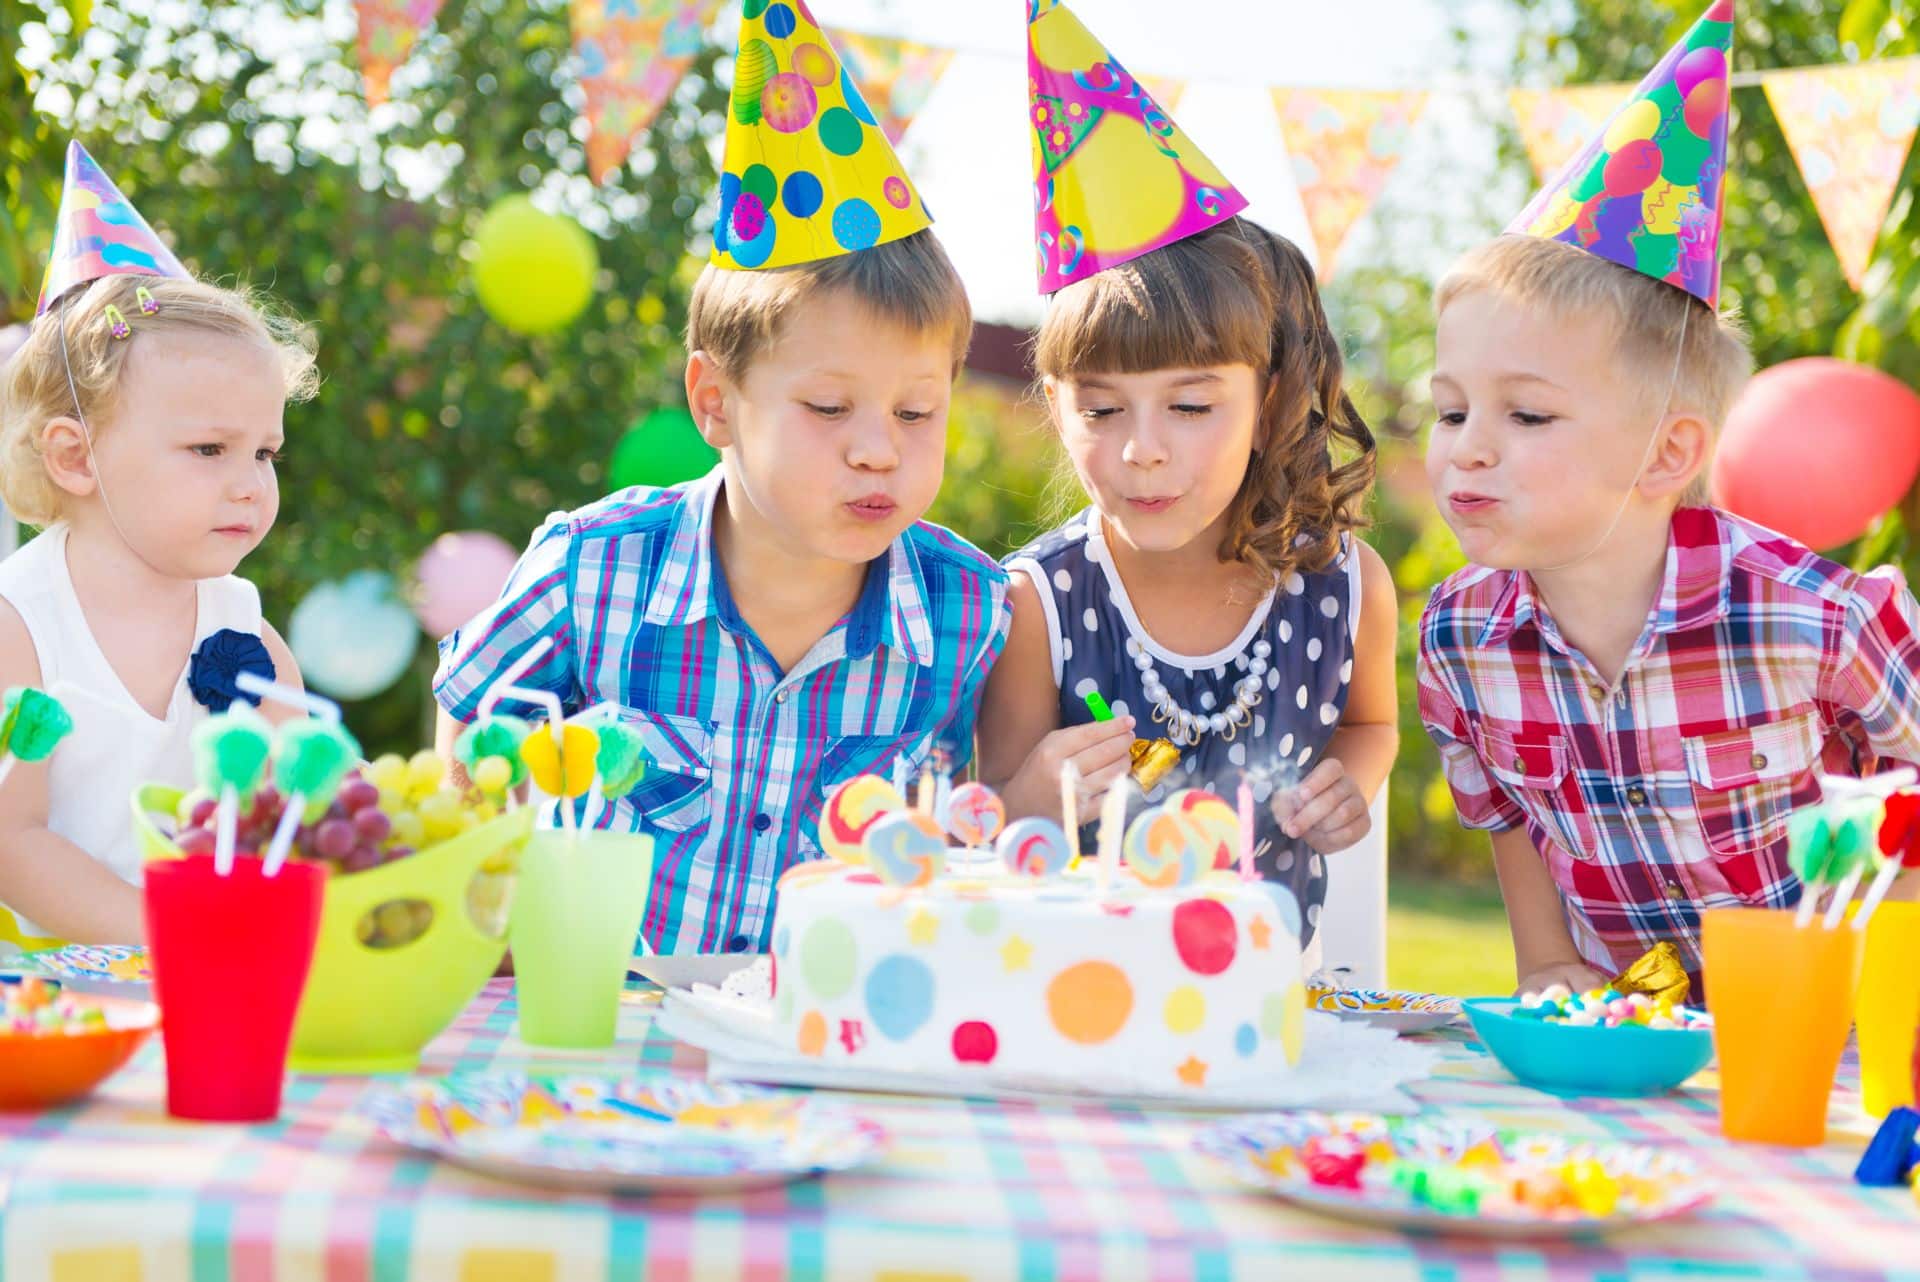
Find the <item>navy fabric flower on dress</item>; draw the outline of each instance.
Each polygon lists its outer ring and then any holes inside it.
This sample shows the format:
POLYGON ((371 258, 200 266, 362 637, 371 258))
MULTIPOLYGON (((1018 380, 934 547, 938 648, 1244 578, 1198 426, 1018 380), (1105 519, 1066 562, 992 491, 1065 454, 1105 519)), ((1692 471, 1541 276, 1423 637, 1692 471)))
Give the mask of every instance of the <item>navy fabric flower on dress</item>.
POLYGON ((250 672, 269 681, 276 679, 276 670, 272 657, 259 636, 231 629, 222 629, 206 638, 192 656, 187 675, 190 690, 196 700, 215 714, 225 712, 237 698, 257 706, 260 701, 257 697, 243 693, 237 684, 241 672, 250 672))

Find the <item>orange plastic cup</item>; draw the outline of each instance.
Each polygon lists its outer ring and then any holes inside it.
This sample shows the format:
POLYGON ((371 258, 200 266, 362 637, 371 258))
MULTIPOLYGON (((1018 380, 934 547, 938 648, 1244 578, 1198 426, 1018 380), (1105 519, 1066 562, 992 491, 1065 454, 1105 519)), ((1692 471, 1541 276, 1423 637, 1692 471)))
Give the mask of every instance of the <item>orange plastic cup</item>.
POLYGON ((1818 916, 1805 928, 1796 927, 1793 910, 1710 909, 1701 916, 1703 965, 1720 1075, 1722 1133, 1733 1140, 1806 1147, 1824 1142, 1829 1098, 1852 1019, 1864 951, 1864 936, 1845 923, 1833 930, 1823 929, 1818 916))
POLYGON ((1863 1107, 1870 1116, 1883 1117, 1896 1107, 1912 1107, 1915 1102, 1914 1066, 1920 1031, 1920 902, 1883 902, 1869 919, 1866 935, 1865 958, 1856 1010, 1863 1107))

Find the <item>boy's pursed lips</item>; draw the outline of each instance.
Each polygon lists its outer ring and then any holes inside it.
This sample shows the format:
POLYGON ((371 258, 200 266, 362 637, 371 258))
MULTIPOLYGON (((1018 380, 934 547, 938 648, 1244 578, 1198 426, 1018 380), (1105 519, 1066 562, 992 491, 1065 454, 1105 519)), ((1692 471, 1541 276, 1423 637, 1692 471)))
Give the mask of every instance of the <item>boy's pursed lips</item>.
POLYGON ((874 492, 846 502, 843 506, 858 519, 873 521, 883 520, 892 516, 898 509, 898 505, 891 497, 879 492, 874 492))
POLYGON ((1448 495, 1448 504, 1455 512, 1466 513, 1483 512, 1497 505, 1499 501, 1493 497, 1469 491, 1454 491, 1448 495))

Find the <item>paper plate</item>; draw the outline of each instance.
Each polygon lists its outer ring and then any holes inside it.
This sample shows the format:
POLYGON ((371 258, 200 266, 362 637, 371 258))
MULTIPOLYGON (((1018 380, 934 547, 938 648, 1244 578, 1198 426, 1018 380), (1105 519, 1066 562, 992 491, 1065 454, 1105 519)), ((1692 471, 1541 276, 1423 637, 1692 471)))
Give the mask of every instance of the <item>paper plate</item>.
POLYGON ((1424 1031, 1444 1026, 1462 1015, 1461 1003, 1455 998, 1420 992, 1350 988, 1308 987, 1308 1008, 1347 1019, 1404 1032, 1424 1031))
POLYGON ((684 1193, 729 1191, 777 1184, 860 1165, 878 1153, 886 1138, 881 1127, 805 1095, 672 1076, 620 1079, 586 1075, 502 1073, 457 1074, 443 1079, 410 1081, 374 1092, 361 1107, 387 1138, 497 1178, 574 1190, 684 1193))
POLYGON ((664 988, 691 988, 696 982, 719 986, 731 974, 765 958, 766 954, 738 953, 711 954, 648 955, 632 957, 629 962, 629 976, 637 975, 664 988))
POLYGON ((99 992, 111 995, 144 996, 151 990, 152 972, 147 952, 144 947, 73 944, 57 949, 28 953, 23 959, 31 969, 41 974, 62 980, 67 987, 76 992, 99 992))
POLYGON ((1241 1118, 1203 1131, 1194 1141, 1198 1150, 1224 1162, 1239 1180, 1299 1205, 1343 1219, 1380 1226, 1496 1238, 1552 1238, 1613 1232, 1691 1214, 1711 1202, 1716 1190, 1691 1159, 1675 1149, 1515 1133, 1473 1120, 1401 1119, 1368 1114, 1295 1113, 1241 1118), (1618 1184, 1618 1202, 1604 1215, 1567 1205, 1550 1210, 1515 1200, 1510 1191, 1516 1178, 1554 1173, 1568 1163, 1594 1161, 1618 1184), (1487 1191, 1474 1209, 1444 1210, 1429 1204, 1394 1182, 1395 1163, 1426 1162, 1450 1167, 1468 1154, 1487 1163, 1487 1191), (1366 1154, 1357 1189, 1316 1183, 1303 1160, 1315 1140, 1337 1151, 1366 1154))

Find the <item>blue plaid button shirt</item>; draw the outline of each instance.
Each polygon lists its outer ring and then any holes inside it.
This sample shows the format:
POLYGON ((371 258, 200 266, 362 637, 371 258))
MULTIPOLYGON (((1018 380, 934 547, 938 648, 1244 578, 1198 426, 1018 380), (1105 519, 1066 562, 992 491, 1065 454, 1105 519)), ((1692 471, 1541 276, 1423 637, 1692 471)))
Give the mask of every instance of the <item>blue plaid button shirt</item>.
MULTIPOLYGON (((935 525, 916 523, 871 565, 858 603, 785 674, 736 609, 712 547, 712 517, 723 474, 717 468, 705 478, 674 489, 631 489, 550 520, 536 533, 496 603, 444 640, 433 692, 456 720, 471 721, 494 678, 542 637, 553 647, 517 684, 554 693, 570 714, 607 701, 641 734, 654 765, 633 791, 590 813, 586 798, 577 803, 582 824, 607 830, 651 832, 656 840, 653 882, 640 933, 660 953, 765 950, 771 930, 775 882, 789 866, 818 854, 817 823, 830 789, 858 773, 892 774, 899 756, 915 774, 937 744, 951 747, 957 768, 971 756, 974 721, 985 677, 1004 645, 1010 622, 1004 571, 971 545, 935 525)), ((538 716, 537 708, 504 700, 503 712, 538 716)))

